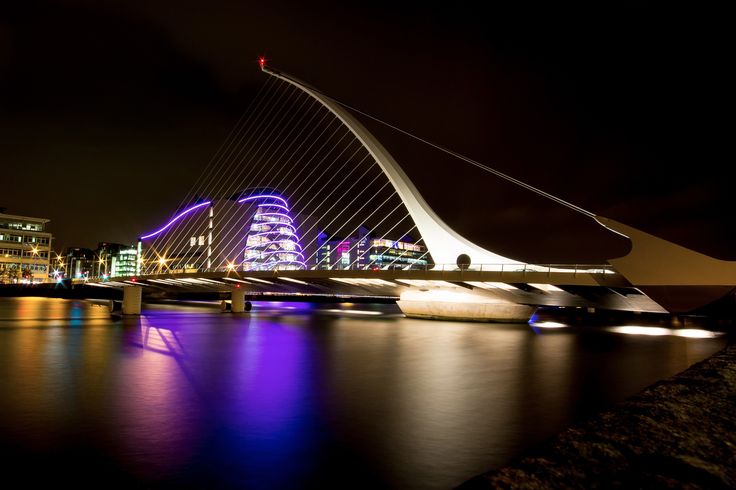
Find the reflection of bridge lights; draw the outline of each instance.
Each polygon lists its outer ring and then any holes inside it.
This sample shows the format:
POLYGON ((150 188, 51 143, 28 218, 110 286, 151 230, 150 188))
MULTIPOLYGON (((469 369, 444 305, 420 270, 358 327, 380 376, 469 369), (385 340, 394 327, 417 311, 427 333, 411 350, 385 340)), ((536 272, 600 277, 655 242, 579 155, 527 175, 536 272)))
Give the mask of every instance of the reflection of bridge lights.
POLYGON ((381 315, 381 312, 376 311, 358 310, 354 310, 332 309, 326 309, 322 312, 337 313, 343 314, 366 315, 381 315))
POLYGON ((658 327, 629 325, 627 326, 621 326, 609 327, 607 330, 615 333, 637 335, 658 336, 669 335, 688 338, 714 338, 723 335, 723 332, 719 332, 697 329, 673 329, 658 327))

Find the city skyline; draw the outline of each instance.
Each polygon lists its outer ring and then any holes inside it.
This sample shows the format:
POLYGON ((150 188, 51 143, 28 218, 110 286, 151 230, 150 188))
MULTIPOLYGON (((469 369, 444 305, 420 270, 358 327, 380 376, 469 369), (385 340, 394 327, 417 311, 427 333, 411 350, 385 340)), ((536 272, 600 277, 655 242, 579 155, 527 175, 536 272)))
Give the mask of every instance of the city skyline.
MULTIPOLYGON (((719 50, 702 51, 720 35, 717 29, 700 38, 704 18, 692 15, 693 36, 675 36, 676 28, 665 17, 684 22, 686 12, 659 12, 652 8, 623 8, 614 12, 593 12, 585 25, 567 17, 566 11, 533 12, 377 5, 368 10, 327 4, 315 8, 238 6, 224 2, 195 16, 191 6, 112 7, 81 3, 14 8, 0 25, 2 36, 11 40, 0 58, 4 68, 4 160, 10 161, 10 182, 23 182, 33 168, 53 183, 46 200, 15 185, 0 203, 9 213, 47 217, 58 246, 91 246, 100 241, 128 243, 169 218, 186 191, 232 127, 263 80, 256 62, 259 55, 337 98, 421 136, 473 158, 581 206, 708 254, 728 259, 736 240, 727 223, 726 199, 730 170, 714 175, 719 142, 714 122, 705 118, 720 93, 712 58, 719 50), (692 172, 677 171, 697 157, 701 160, 692 172), (369 36, 374 22, 381 22, 380 36, 369 36), (678 62, 691 68, 672 76, 678 62)), ((524 260, 543 262, 621 254, 626 246, 595 223, 382 129, 371 126, 440 215, 459 231, 487 247, 524 260), (443 192, 461 186, 467 206, 452 208, 444 204, 443 192), (574 247, 583 240, 593 246, 574 247)))

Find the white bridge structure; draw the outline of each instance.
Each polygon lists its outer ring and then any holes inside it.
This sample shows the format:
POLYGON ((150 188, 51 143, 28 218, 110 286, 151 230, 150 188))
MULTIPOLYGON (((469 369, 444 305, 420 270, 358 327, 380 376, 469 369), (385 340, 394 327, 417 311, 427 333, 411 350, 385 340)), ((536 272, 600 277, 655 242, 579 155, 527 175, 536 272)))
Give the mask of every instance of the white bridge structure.
POLYGON ((649 312, 693 312, 734 292, 736 285, 736 263, 714 259, 580 208, 462 156, 456 156, 585 215, 631 241, 630 253, 600 265, 533 265, 496 254, 459 235, 433 211, 395 159, 343 104, 289 75, 269 67, 261 59, 261 70, 268 75, 266 84, 165 225, 139 238, 139 269, 135 277, 118 277, 93 285, 124 288, 123 313, 139 315, 143 289, 153 294, 174 291, 214 291, 231 295, 232 312, 243 312, 249 299, 360 298, 370 297, 396 299, 404 314, 418 317, 499 321, 527 321, 538 306, 582 307, 649 312))

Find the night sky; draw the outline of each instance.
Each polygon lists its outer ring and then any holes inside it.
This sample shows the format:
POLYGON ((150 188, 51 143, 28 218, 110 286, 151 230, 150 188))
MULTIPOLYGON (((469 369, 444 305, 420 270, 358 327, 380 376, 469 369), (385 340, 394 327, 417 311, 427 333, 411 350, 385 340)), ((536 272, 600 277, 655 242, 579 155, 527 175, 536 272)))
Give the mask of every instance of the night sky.
MULTIPOLYGON (((732 215, 734 205, 733 106, 732 54, 726 12, 655 7, 643 2, 546 10, 486 6, 483 10, 461 2, 333 2, 186 2, 22 1, 0 10, 0 204, 9 213, 50 218, 57 250, 65 246, 95 246, 98 241, 132 243, 138 235, 167 220, 265 79, 255 61, 265 54, 273 66, 306 81, 333 96, 411 132, 473 158, 589 210, 719 258, 736 259, 736 232, 732 215)), ((370 125, 439 214, 463 235, 503 255, 534 262, 598 262, 627 251, 627 242, 580 215, 395 134, 370 125)))

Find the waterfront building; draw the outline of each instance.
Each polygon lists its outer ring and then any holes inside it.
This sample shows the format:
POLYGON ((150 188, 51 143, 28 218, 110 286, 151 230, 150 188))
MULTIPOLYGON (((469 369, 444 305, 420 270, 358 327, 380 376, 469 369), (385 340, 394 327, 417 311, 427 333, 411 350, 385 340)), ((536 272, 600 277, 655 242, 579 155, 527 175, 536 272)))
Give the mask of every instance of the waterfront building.
POLYGON ((73 279, 87 279, 94 276, 95 268, 95 253, 90 249, 78 247, 66 248, 63 255, 64 261, 64 276, 73 279))
POLYGON ((324 232, 319 232, 317 240, 318 246, 314 268, 325 270, 366 269, 425 269, 430 260, 425 246, 414 244, 410 237, 405 237, 401 240, 392 240, 371 237, 367 228, 362 226, 358 229, 357 237, 343 237, 331 236, 324 232))
POLYGON ((243 255, 242 270, 247 271, 270 270, 295 270, 304 269, 304 258, 294 222, 289 212, 286 202, 281 196, 274 194, 270 195, 259 196, 246 240, 246 245, 243 255))
POLYGON ((409 241, 406 238, 401 241, 382 239, 370 239, 367 254, 368 258, 368 269, 426 269, 429 263, 429 255, 425 247, 409 241))
POLYGON ((0 213, 0 283, 42 283, 48 280, 51 245, 53 236, 44 230, 46 225, 50 220, 46 219, 0 213))
POLYGON ((93 268, 93 276, 100 278, 131 276, 137 275, 138 253, 137 247, 129 245, 114 243, 100 242, 97 249, 94 251, 95 257, 93 268))

